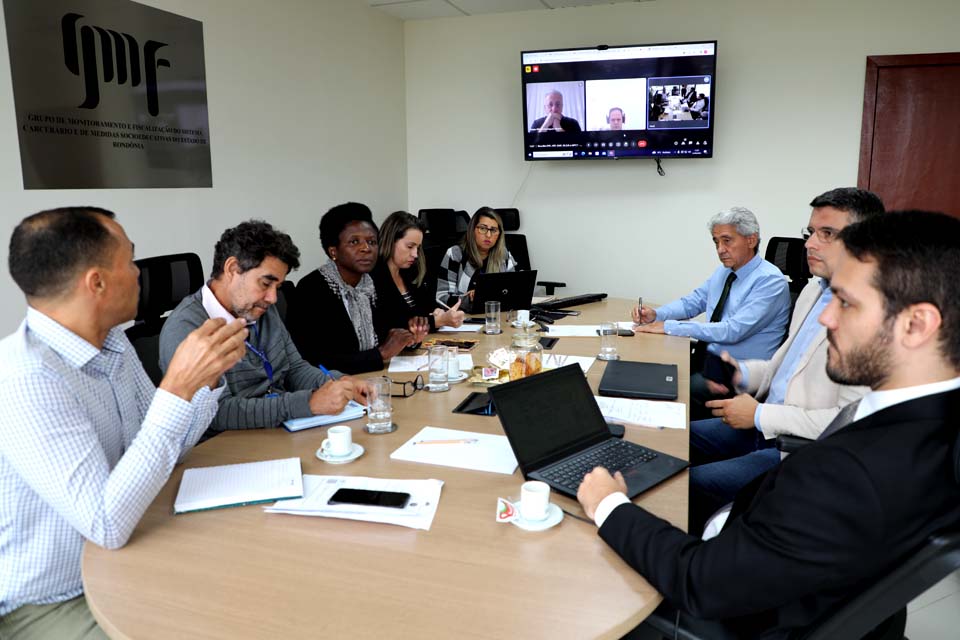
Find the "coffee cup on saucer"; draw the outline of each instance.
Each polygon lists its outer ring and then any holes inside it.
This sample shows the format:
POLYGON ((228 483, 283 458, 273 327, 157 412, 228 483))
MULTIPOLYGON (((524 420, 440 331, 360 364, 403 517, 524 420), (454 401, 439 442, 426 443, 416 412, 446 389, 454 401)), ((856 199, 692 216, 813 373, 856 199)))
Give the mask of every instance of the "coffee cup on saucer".
POLYGON ((527 481, 521 487, 521 491, 520 514, 525 521, 536 522, 541 521, 547 518, 548 514, 548 508, 550 504, 550 487, 545 482, 539 481, 527 481))
POLYGON ((352 431, 351 427, 343 425, 339 425, 328 428, 327 436, 322 443, 320 449, 325 455, 332 457, 341 457, 349 455, 352 451, 352 431))

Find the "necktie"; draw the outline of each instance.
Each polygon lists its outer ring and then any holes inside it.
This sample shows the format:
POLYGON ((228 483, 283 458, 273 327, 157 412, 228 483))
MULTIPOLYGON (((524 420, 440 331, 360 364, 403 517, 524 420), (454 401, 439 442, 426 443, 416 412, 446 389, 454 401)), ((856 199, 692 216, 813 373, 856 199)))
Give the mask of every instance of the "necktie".
POLYGON ((735 272, 731 272, 728 276, 726 280, 719 299, 716 306, 711 315, 710 320, 711 323, 717 322, 721 319, 723 310, 727 301, 733 281, 736 280, 737 276, 735 272))
POLYGON ((837 431, 845 427, 851 423, 861 400, 857 400, 843 408, 816 440, 822 440, 837 431))

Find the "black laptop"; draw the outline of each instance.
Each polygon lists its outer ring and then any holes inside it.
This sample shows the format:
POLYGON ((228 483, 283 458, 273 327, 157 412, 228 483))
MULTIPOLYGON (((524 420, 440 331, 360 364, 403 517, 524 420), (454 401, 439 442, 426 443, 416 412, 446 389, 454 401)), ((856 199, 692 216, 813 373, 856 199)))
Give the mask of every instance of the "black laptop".
POLYGON ((501 312, 516 309, 530 309, 537 276, 537 270, 494 273, 482 273, 477 277, 474 298, 472 304, 474 308, 482 312, 484 303, 488 301, 499 301, 501 305, 501 312))
POLYGON ((676 365, 628 361, 608 361, 598 389, 600 395, 637 399, 674 400, 678 397, 678 370, 676 365))
POLYGON ((685 461, 612 436, 579 365, 574 364, 489 388, 488 392, 493 399, 497 414, 525 478, 544 481, 560 493, 574 497, 584 475, 597 466, 603 466, 612 472, 621 471, 627 483, 629 497, 633 497, 678 473, 689 465, 685 461))

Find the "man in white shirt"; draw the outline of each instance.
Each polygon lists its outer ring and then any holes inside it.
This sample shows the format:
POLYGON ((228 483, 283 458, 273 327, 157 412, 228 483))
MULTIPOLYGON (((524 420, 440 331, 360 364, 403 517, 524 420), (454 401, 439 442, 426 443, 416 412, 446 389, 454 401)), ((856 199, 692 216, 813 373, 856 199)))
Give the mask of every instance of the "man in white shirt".
POLYGON ((703 542, 628 502, 623 479, 599 467, 585 477, 577 495, 587 515, 597 521, 600 536, 664 596, 663 614, 710 637, 784 638, 806 628, 888 572, 932 534, 960 525, 960 485, 955 478, 960 428, 960 220, 942 214, 897 211, 846 227, 839 236, 845 247, 834 268, 830 286, 834 296, 819 319, 828 331, 827 373, 840 384, 869 386, 873 391, 843 410, 819 437, 739 492, 723 528, 717 536, 703 542))
POLYGON ((84 540, 112 549, 123 546, 179 459, 195 444, 216 411, 220 377, 242 357, 247 332, 242 322, 208 321, 187 337, 175 354, 158 390, 154 388, 119 324, 134 319, 139 295, 138 270, 133 261, 133 245, 110 211, 91 207, 49 210, 27 217, 15 228, 10 243, 9 264, 11 275, 28 299, 27 317, 16 332, 0 341, 0 638, 103 638, 83 598, 80 563, 84 540))

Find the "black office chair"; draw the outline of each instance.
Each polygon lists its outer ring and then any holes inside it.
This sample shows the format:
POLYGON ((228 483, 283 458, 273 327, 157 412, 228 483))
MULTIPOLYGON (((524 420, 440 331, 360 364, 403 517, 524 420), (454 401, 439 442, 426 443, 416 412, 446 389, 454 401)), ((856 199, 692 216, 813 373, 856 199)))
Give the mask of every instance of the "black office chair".
POLYGON ((295 284, 289 280, 284 280, 279 287, 277 297, 276 308, 281 319, 286 326, 286 320, 290 312, 290 307, 293 305, 295 297, 295 284))
MULTIPOLYGON (((520 215, 517 208, 495 208, 494 210, 500 215, 503 225, 504 237, 507 250, 512 254, 516 262, 518 270, 532 270, 525 234, 511 233, 517 231, 520 226, 520 215)), ((537 285, 544 286, 546 295, 553 295, 556 288, 565 287, 566 283, 557 281, 537 281, 537 285)))
POLYGON ((140 294, 135 324, 126 330, 126 335, 134 347, 146 372, 155 385, 159 385, 163 375, 159 365, 159 335, 165 321, 164 314, 176 307, 183 298, 199 289, 204 283, 202 265, 198 255, 191 253, 184 253, 140 259, 135 261, 140 271, 140 294))
POLYGON ((460 242, 467 228, 470 218, 466 211, 450 209, 420 209, 417 216, 427 229, 421 249, 424 254, 426 265, 426 271, 425 282, 436 283, 440 265, 444 255, 448 248, 460 242))
POLYGON ((789 279, 789 287, 791 299, 791 317, 797 298, 812 276, 806 258, 805 241, 800 238, 778 237, 771 237, 768 242, 765 254, 765 259, 778 267, 789 279))

